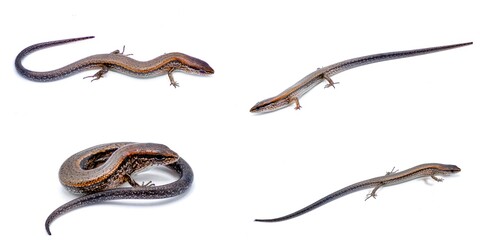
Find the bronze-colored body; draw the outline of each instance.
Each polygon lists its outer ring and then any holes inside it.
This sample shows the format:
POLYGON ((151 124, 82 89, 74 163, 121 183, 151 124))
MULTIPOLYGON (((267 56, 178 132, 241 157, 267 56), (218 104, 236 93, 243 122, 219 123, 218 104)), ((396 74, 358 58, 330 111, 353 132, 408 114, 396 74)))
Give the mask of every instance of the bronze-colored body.
POLYGON ((99 145, 83 150, 67 159, 60 169, 59 176, 61 182, 66 188, 75 193, 86 193, 88 194, 77 198, 59 207, 50 214, 46 220, 45 225, 46 231, 50 235, 50 223, 60 216, 72 210, 80 207, 87 206, 108 200, 125 199, 158 199, 174 197, 183 193, 192 185, 194 175, 191 168, 186 161, 181 158, 166 146, 161 144, 145 143, 119 142, 99 145), (157 165, 164 165, 178 173, 180 177, 177 181, 160 186, 156 186, 150 182, 143 184, 138 184, 133 180, 132 175, 148 167, 157 165), (128 182, 132 187, 117 187, 124 182, 128 182))
POLYGON ((353 68, 369 64, 385 61, 421 55, 452 49, 472 44, 472 42, 428 48, 376 54, 351 59, 320 68, 306 76, 299 81, 276 96, 261 101, 254 105, 250 110, 250 112, 258 113, 275 111, 288 106, 293 103, 296 104, 295 109, 297 110, 301 108, 299 101, 299 98, 325 80, 329 81, 326 87, 333 86, 335 84, 331 78, 334 75, 353 68))
POLYGON ((178 86, 173 77, 172 72, 177 70, 193 74, 204 75, 213 74, 214 70, 205 61, 177 52, 165 54, 148 61, 140 61, 133 59, 117 50, 107 54, 99 54, 90 56, 77 61, 55 70, 40 72, 32 71, 25 68, 22 64, 23 58, 35 51, 50 47, 72 42, 93 38, 93 36, 59 40, 35 44, 26 48, 19 53, 15 61, 15 65, 18 73, 30 80, 38 82, 48 82, 62 79, 82 71, 93 69, 101 69, 91 77, 96 80, 104 76, 110 70, 116 71, 133 77, 142 78, 154 77, 165 74, 168 74, 171 83, 174 87, 178 86))
POLYGON ((174 163, 179 159, 179 155, 164 145, 152 143, 142 143, 120 142, 99 145, 86 149, 75 154, 66 160, 62 165, 59 172, 59 178, 62 185, 72 192, 82 194, 96 192, 114 188, 126 182, 135 187, 140 186, 130 176, 149 167, 157 165, 168 165, 174 163))
POLYGON ((416 166, 406 170, 399 172, 393 170, 384 176, 374 178, 362 181, 348 186, 328 195, 306 207, 282 217, 270 219, 257 219, 254 221, 265 222, 276 222, 288 220, 297 217, 332 201, 357 191, 369 188, 374 188, 371 193, 368 194, 366 199, 377 196, 376 191, 381 187, 383 187, 398 184, 422 177, 430 177, 436 181, 442 181, 443 179, 435 177, 438 175, 449 175, 454 173, 461 172, 460 168, 454 165, 450 165, 434 163, 429 163, 416 166))

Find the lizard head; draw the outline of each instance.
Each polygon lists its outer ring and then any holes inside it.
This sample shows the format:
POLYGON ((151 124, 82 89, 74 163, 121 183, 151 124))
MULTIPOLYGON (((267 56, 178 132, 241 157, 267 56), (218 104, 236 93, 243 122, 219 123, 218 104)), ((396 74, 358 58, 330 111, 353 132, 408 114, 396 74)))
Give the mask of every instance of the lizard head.
POLYGON ((291 102, 289 98, 286 98, 272 97, 259 102, 254 105, 250 110, 250 112, 255 113, 263 113, 275 111, 288 106, 291 102))
POLYGON ((178 68, 188 73, 192 73, 202 75, 209 75, 214 73, 214 69, 206 62, 200 59, 189 56, 185 54, 179 53, 175 53, 176 55, 180 55, 183 57, 178 57, 177 60, 182 63, 178 68))
POLYGON ((440 164, 442 165, 438 165, 437 168, 440 173, 447 175, 456 173, 461 171, 461 169, 455 165, 454 165, 440 164))

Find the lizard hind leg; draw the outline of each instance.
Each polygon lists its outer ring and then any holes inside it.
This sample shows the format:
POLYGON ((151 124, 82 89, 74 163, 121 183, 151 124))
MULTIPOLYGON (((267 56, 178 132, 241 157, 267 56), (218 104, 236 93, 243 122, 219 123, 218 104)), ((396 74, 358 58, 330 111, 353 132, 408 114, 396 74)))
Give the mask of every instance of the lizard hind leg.
POLYGON ((118 49, 111 52, 110 54, 118 54, 126 56, 130 56, 134 54, 124 54, 125 50, 125 45, 124 45, 121 52, 118 49))
POLYGON ((179 85, 174 79, 173 74, 172 74, 175 69, 173 67, 172 69, 168 71, 167 75, 168 75, 170 81, 170 85, 174 87, 175 88, 179 87, 179 85))
POLYGON ((339 84, 339 82, 334 82, 329 76, 325 75, 322 77, 329 83, 327 84, 326 84, 324 88, 328 88, 331 87, 335 88, 335 84, 339 84))
POLYGON ((394 169, 396 168, 394 166, 391 171, 386 172, 386 176, 392 174, 396 173, 397 171, 398 173, 398 169, 394 169))
POLYGON ((373 197, 375 200, 377 195, 376 192, 381 186, 383 186, 383 184, 379 184, 381 185, 377 185, 369 194, 367 194, 365 201, 372 197, 373 197))
POLYGON ((101 66, 100 64, 101 68, 98 72, 91 76, 87 76, 82 79, 90 78, 94 78, 91 80, 92 82, 101 78, 105 76, 104 75, 109 71, 109 68, 105 65, 102 64, 101 66))

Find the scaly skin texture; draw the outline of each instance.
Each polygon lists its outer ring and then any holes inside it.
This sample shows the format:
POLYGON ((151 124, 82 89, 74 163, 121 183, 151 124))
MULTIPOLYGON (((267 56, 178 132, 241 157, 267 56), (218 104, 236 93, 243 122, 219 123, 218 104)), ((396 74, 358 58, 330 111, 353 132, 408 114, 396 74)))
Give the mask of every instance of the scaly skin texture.
POLYGON ((177 70, 192 74, 205 75, 213 74, 214 70, 205 61, 177 52, 165 54, 148 61, 139 61, 129 57, 118 50, 108 54, 99 54, 90 56, 77 61, 55 70, 40 72, 33 71, 25 68, 22 64, 22 60, 32 52, 46 48, 82 40, 94 38, 92 36, 84 37, 60 40, 40 43, 27 47, 18 54, 15 61, 15 65, 18 73, 27 79, 38 82, 48 82, 62 79, 82 71, 93 69, 100 69, 97 73, 92 76, 87 76, 96 80, 104 76, 110 69, 133 77, 142 78, 154 77, 165 74, 168 74, 171 84, 175 87, 179 86, 173 77, 172 72, 177 70))
POLYGON ((371 193, 368 194, 366 200, 371 197, 376 198, 376 191, 381 187, 398 184, 418 178, 425 177, 430 177, 437 181, 442 181, 443 179, 435 177, 438 175, 444 175, 444 176, 459 172, 462 170, 454 165, 450 165, 434 163, 427 163, 429 164, 424 164, 399 172, 393 170, 384 176, 369 179, 348 186, 328 195, 304 208, 290 214, 281 217, 270 219, 257 219, 254 221, 265 222, 276 222, 288 220, 297 217, 335 200, 349 194, 363 189, 374 188, 371 193))
POLYGON ((299 98, 316 86, 325 80, 329 81, 326 87, 333 86, 335 84, 331 78, 334 75, 350 69, 369 64, 385 61, 421 55, 442 51, 474 44, 471 42, 465 43, 427 48, 403 51, 383 53, 365 56, 351 59, 320 68, 306 76, 296 83, 276 96, 263 100, 254 105, 250 110, 250 112, 257 113, 261 113, 275 111, 286 107, 293 103, 296 104, 295 109, 297 110, 301 108, 299 101, 299 98))
POLYGON ((55 219, 71 210, 109 200, 124 199, 160 199, 173 197, 184 193, 192 184, 194 176, 193 171, 186 161, 181 158, 174 152, 164 145, 148 143, 141 143, 120 142, 99 145, 89 148, 78 153, 69 158, 62 166, 59 174, 62 184, 75 193, 88 193, 88 194, 77 198, 61 206, 52 212, 46 220, 45 225, 46 231, 50 235, 50 225, 55 219), (130 175, 149 166, 164 165, 178 173, 180 177, 177 181, 160 186, 156 186, 150 182, 145 184, 137 184, 130 175), (116 187, 121 183, 128 181, 133 187, 116 187))
POLYGON ((125 182, 129 182, 134 187, 139 185, 130 177, 135 173, 152 166, 159 165, 168 165, 175 162, 179 159, 179 155, 164 145, 153 143, 144 143, 118 142, 99 145, 86 149, 75 154, 68 158, 62 165, 59 171, 59 179, 63 186, 74 193, 84 194, 101 191, 117 187, 125 182))

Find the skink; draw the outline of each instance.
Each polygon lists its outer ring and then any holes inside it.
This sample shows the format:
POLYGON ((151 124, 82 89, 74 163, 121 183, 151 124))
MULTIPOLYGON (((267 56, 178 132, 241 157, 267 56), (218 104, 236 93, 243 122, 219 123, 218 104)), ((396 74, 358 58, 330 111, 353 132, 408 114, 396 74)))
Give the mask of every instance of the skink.
POLYGON ((193 172, 188 163, 171 150, 165 145, 150 143, 119 142, 99 145, 86 149, 72 156, 65 161, 61 167, 59 173, 59 177, 61 182, 66 188, 74 193, 86 193, 87 195, 82 196, 64 204, 52 212, 46 220, 45 225, 46 231, 50 235, 50 223, 60 216, 76 208, 87 206, 108 200, 123 199, 159 199, 173 197, 184 193, 191 185, 193 181, 193 172), (133 180, 132 175, 147 168, 156 165, 163 165, 176 171, 180 176, 177 181, 160 186, 154 186, 151 182, 139 184, 133 180), (124 182, 128 182, 132 187, 117 187, 124 182))
POLYGON ((205 61, 177 52, 165 54, 148 61, 138 61, 129 57, 118 50, 108 54, 98 54, 87 57, 55 70, 42 72, 31 71, 25 68, 22 64, 22 60, 31 53, 38 50, 63 44, 87 39, 94 38, 93 36, 84 37, 59 40, 35 44, 24 49, 16 56, 15 65, 18 73, 27 79, 38 82, 48 82, 57 80, 68 77, 81 71, 93 69, 100 69, 97 73, 92 76, 87 76, 96 80, 104 76, 110 70, 116 71, 133 77, 142 78, 155 77, 160 75, 167 74, 170 80, 170 84, 177 88, 178 84, 174 79, 172 73, 177 70, 193 74, 205 75, 214 73, 214 70, 205 61))
POLYGON ((257 219, 254 221, 265 222, 276 222, 288 220, 299 216, 313 210, 330 202, 354 192, 365 189, 372 188, 374 189, 367 196, 366 200, 371 197, 375 198, 377 190, 382 187, 398 184, 418 178, 425 177, 430 177, 436 181, 441 182, 443 179, 436 177, 436 175, 449 175, 454 173, 461 172, 460 168, 454 165, 450 165, 434 163, 429 163, 416 166, 406 170, 399 172, 393 170, 384 176, 374 178, 362 181, 348 186, 330 194, 304 208, 290 214, 281 217, 270 219, 257 219))
POLYGON ((473 44, 472 42, 427 48, 403 51, 376 54, 372 55, 355 58, 347 60, 324 67, 320 68, 306 76, 302 79, 287 89, 276 96, 261 101, 254 105, 250 110, 250 112, 257 113, 275 111, 288 106, 294 102, 296 111, 301 108, 299 101, 299 98, 326 79, 328 83, 325 87, 334 86, 335 82, 330 78, 334 75, 353 68, 378 62, 427 54, 451 49, 473 44))

